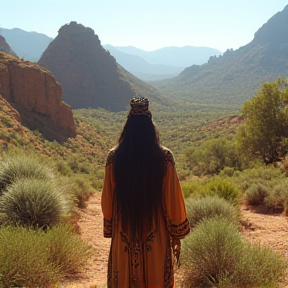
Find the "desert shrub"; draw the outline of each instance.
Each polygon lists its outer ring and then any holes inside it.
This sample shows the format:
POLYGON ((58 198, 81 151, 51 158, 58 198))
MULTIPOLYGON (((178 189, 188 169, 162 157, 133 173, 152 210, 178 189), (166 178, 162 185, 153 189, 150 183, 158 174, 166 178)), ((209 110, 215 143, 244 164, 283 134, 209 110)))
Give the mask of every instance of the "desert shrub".
POLYGON ((232 177, 235 171, 235 169, 231 167, 224 167, 224 169, 220 171, 219 176, 223 176, 232 177))
POLYGON ((243 243, 243 245, 239 259, 235 268, 231 282, 237 283, 241 284, 241 287, 258 287, 262 285, 266 287, 272 287, 276 286, 277 281, 283 277, 286 269, 287 269, 287 260, 283 258, 278 254, 273 251, 267 247, 262 247, 257 244, 247 243, 243 243))
POLYGON ((72 176, 73 173, 71 169, 70 170, 70 166, 63 161, 57 161, 56 166, 57 171, 62 175, 65 176, 72 176))
POLYGON ((0 195, 2 194, 4 189, 9 185, 19 178, 31 178, 42 179, 46 181, 51 181, 54 177, 52 170, 45 165, 43 165, 40 160, 31 156, 26 156, 22 155, 18 156, 14 155, 7 158, 0 163, 0 195))
POLYGON ((90 184, 90 180, 86 177, 83 175, 76 175, 75 177, 71 178, 66 178, 66 181, 69 181, 69 187, 68 185, 71 194, 75 202, 79 208, 85 208, 87 204, 87 202, 91 195, 96 192, 95 188, 90 184))
POLYGON ((84 160, 85 159, 81 159, 81 157, 76 158, 76 156, 72 156, 68 161, 68 164, 70 168, 73 173, 78 173, 89 174, 90 172, 90 168, 84 160))
POLYGON ((245 243, 242 239, 236 225, 230 222, 229 219, 216 217, 214 218, 204 219, 183 242, 183 259, 186 276, 185 283, 189 283, 191 287, 250 287, 272 287, 284 274, 287 267, 287 260, 283 257, 270 249, 261 247, 257 244, 245 243))
POLYGON ((183 262, 185 266, 187 274, 186 283, 190 283, 192 287, 199 287, 196 285, 205 284, 211 286, 223 283, 233 275, 233 271, 241 248, 242 243, 240 235, 238 231, 237 225, 224 218, 209 218, 203 220, 185 239, 183 242, 183 262))
POLYGON ((214 178, 213 178, 206 184, 202 193, 205 195, 216 195, 226 200, 234 205, 238 205, 239 195, 239 190, 236 185, 226 179, 221 179, 220 177, 216 177, 214 178))
POLYGON ((247 204, 252 205, 259 205, 264 204, 265 198, 269 195, 269 191, 272 188, 267 185, 260 183, 254 183, 245 191, 244 195, 244 199, 247 204))
POLYGON ((234 206, 225 200, 216 196, 208 196, 200 199, 190 198, 186 199, 186 206, 187 216, 189 220, 191 226, 194 227, 201 221, 206 218, 221 217, 228 219, 232 222, 237 225, 239 220, 238 209, 234 206))
POLYGON ((53 184, 42 179, 24 178, 25 179, 20 179, 9 186, 0 199, 0 213, 5 214, 10 224, 11 223, 26 226, 30 226, 35 228, 39 227, 49 227, 59 222, 63 216, 67 214, 67 210, 66 201, 61 192, 57 190, 53 184))
POLYGON ((204 190, 203 188, 203 184, 200 182, 185 182, 181 184, 182 191, 184 198, 186 198, 191 196, 198 197, 202 190, 204 190))
POLYGON ((54 264, 59 268, 61 273, 65 275, 74 273, 79 272, 88 259, 91 255, 91 246, 87 244, 77 235, 72 232, 71 228, 66 225, 62 224, 52 228, 53 229, 48 230, 47 235, 45 241, 47 242, 46 247, 49 252, 49 261, 54 264))
POLYGON ((28 287, 30 288, 45 287, 49 284, 58 282, 61 277, 60 268, 49 261, 49 252, 46 248, 43 236, 45 233, 39 230, 29 230, 19 227, 13 227, 1 227, 0 232, 0 287, 6 288, 15 287, 28 287))
POLYGON ((274 182, 279 182, 277 181, 281 180, 285 178, 284 172, 283 174, 280 169, 277 169, 271 166, 261 166, 259 167, 245 170, 240 173, 240 172, 236 171, 233 176, 233 181, 242 191, 246 191, 252 184, 259 183, 265 184, 268 183, 273 185, 274 182))
POLYGON ((265 205, 271 208, 278 208, 285 209, 286 214, 287 213, 288 203, 288 188, 287 183, 288 185, 287 180, 286 181, 282 181, 278 184, 272 187, 267 196, 266 196, 264 201, 265 205))
POLYGON ((45 233, 41 230, 27 229, 23 227, 13 227, 11 226, 1 227, 0 232, 0 286, 4 288, 13 287, 28 287, 30 288, 47 287, 58 282, 64 277, 72 273, 79 272, 91 254, 91 247, 84 242, 78 235, 73 234, 70 228, 65 225, 61 225, 48 229, 45 233))

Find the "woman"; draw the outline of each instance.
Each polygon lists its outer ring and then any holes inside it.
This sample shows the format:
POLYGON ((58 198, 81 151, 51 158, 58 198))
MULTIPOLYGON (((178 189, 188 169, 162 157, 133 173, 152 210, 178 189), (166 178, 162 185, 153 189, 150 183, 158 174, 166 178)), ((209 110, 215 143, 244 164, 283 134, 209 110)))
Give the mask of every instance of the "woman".
POLYGON ((149 102, 147 98, 132 98, 130 102, 131 108, 125 125, 118 142, 118 146, 109 152, 106 165, 104 185, 101 202, 104 219, 104 237, 112 237, 108 266, 108 287, 128 288, 132 287, 147 288, 170 288, 174 286, 174 276, 173 265, 179 261, 180 251, 180 239, 184 238, 191 230, 186 215, 184 202, 172 154, 167 148, 161 146, 158 134, 152 120, 152 115, 149 109, 149 102))

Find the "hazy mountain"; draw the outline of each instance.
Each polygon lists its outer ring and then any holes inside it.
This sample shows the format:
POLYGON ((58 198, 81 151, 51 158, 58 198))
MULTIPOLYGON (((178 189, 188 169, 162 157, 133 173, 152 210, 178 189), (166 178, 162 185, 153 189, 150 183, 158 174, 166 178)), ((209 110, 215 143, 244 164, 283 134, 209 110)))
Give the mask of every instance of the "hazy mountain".
POLYGON ((49 44, 53 39, 43 34, 35 32, 29 32, 22 30, 18 28, 8 29, 0 28, 0 35, 2 35, 15 53, 21 58, 23 58, 26 60, 37 62, 40 57, 49 44))
MULTIPOLYGON (((138 56, 142 58, 146 61, 151 64, 159 64, 168 66, 185 68, 190 66, 194 64, 202 64, 207 62, 210 56, 217 56, 222 54, 222 52, 216 49, 207 47, 196 47, 192 46, 178 47, 166 47, 152 51, 146 51, 136 48, 132 46, 124 47, 115 46, 114 48, 122 52, 129 54, 138 56)), ((108 46, 108 51, 111 45, 108 46)))
MULTIPOLYGON (((110 111, 117 111, 126 110, 130 99, 137 94, 139 96, 150 96, 156 100, 159 96, 157 90, 136 78, 116 63, 115 58, 110 55, 110 53, 103 48, 98 37, 91 28, 87 28, 76 22, 72 22, 63 26, 59 29, 58 35, 49 45, 38 62, 38 64, 49 69, 56 77, 60 83, 63 90, 62 99, 74 109, 81 108, 96 108, 100 107, 110 111)), ((161 101, 160 97, 158 103, 161 101)))
POLYGON ((242 104, 245 100, 250 99, 262 84, 264 81, 274 81, 279 77, 288 77, 288 4, 283 10, 275 15, 255 33, 254 38, 251 42, 235 51, 227 50, 222 56, 216 57, 210 57, 208 63, 201 65, 193 65, 187 68, 178 76, 172 79, 159 82, 153 84, 159 89, 176 98, 199 103, 242 104))
POLYGON ((143 80, 159 80, 176 76, 181 72, 182 72, 185 67, 174 67, 158 64, 151 64, 142 58, 138 56, 130 54, 125 53, 120 51, 111 45, 106 45, 104 46, 122 67, 137 77, 143 80))
POLYGON ((6 41, 4 37, 0 35, 0 51, 13 55, 13 56, 17 56, 14 51, 13 51, 9 45, 6 41))

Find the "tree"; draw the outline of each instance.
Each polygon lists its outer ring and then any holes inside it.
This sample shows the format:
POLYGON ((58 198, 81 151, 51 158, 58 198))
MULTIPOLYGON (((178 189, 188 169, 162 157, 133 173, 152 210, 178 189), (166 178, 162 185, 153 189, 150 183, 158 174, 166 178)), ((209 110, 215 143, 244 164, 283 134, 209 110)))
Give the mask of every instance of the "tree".
POLYGON ((244 123, 239 128, 237 135, 238 144, 240 149, 253 156, 257 157, 261 157, 263 161, 267 164, 274 162, 281 156, 287 153, 287 145, 283 145, 288 138, 288 83, 286 79, 280 78, 277 81, 269 83, 264 83, 253 98, 243 104, 242 111, 244 118, 244 123))

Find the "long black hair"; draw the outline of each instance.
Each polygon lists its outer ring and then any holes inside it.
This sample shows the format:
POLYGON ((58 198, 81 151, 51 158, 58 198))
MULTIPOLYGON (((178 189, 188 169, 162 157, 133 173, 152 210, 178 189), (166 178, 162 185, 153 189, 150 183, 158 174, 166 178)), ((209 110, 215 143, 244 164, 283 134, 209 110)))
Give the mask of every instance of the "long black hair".
POLYGON ((115 202, 118 216, 122 223, 122 227, 123 231, 130 234, 134 240, 136 236, 141 239, 151 228, 154 220, 157 226, 158 215, 162 208, 163 181, 165 173, 165 162, 163 150, 161 149, 159 135, 150 117, 143 115, 130 115, 127 120, 120 137, 118 141, 118 146, 115 151, 114 173, 115 187, 115 202))

